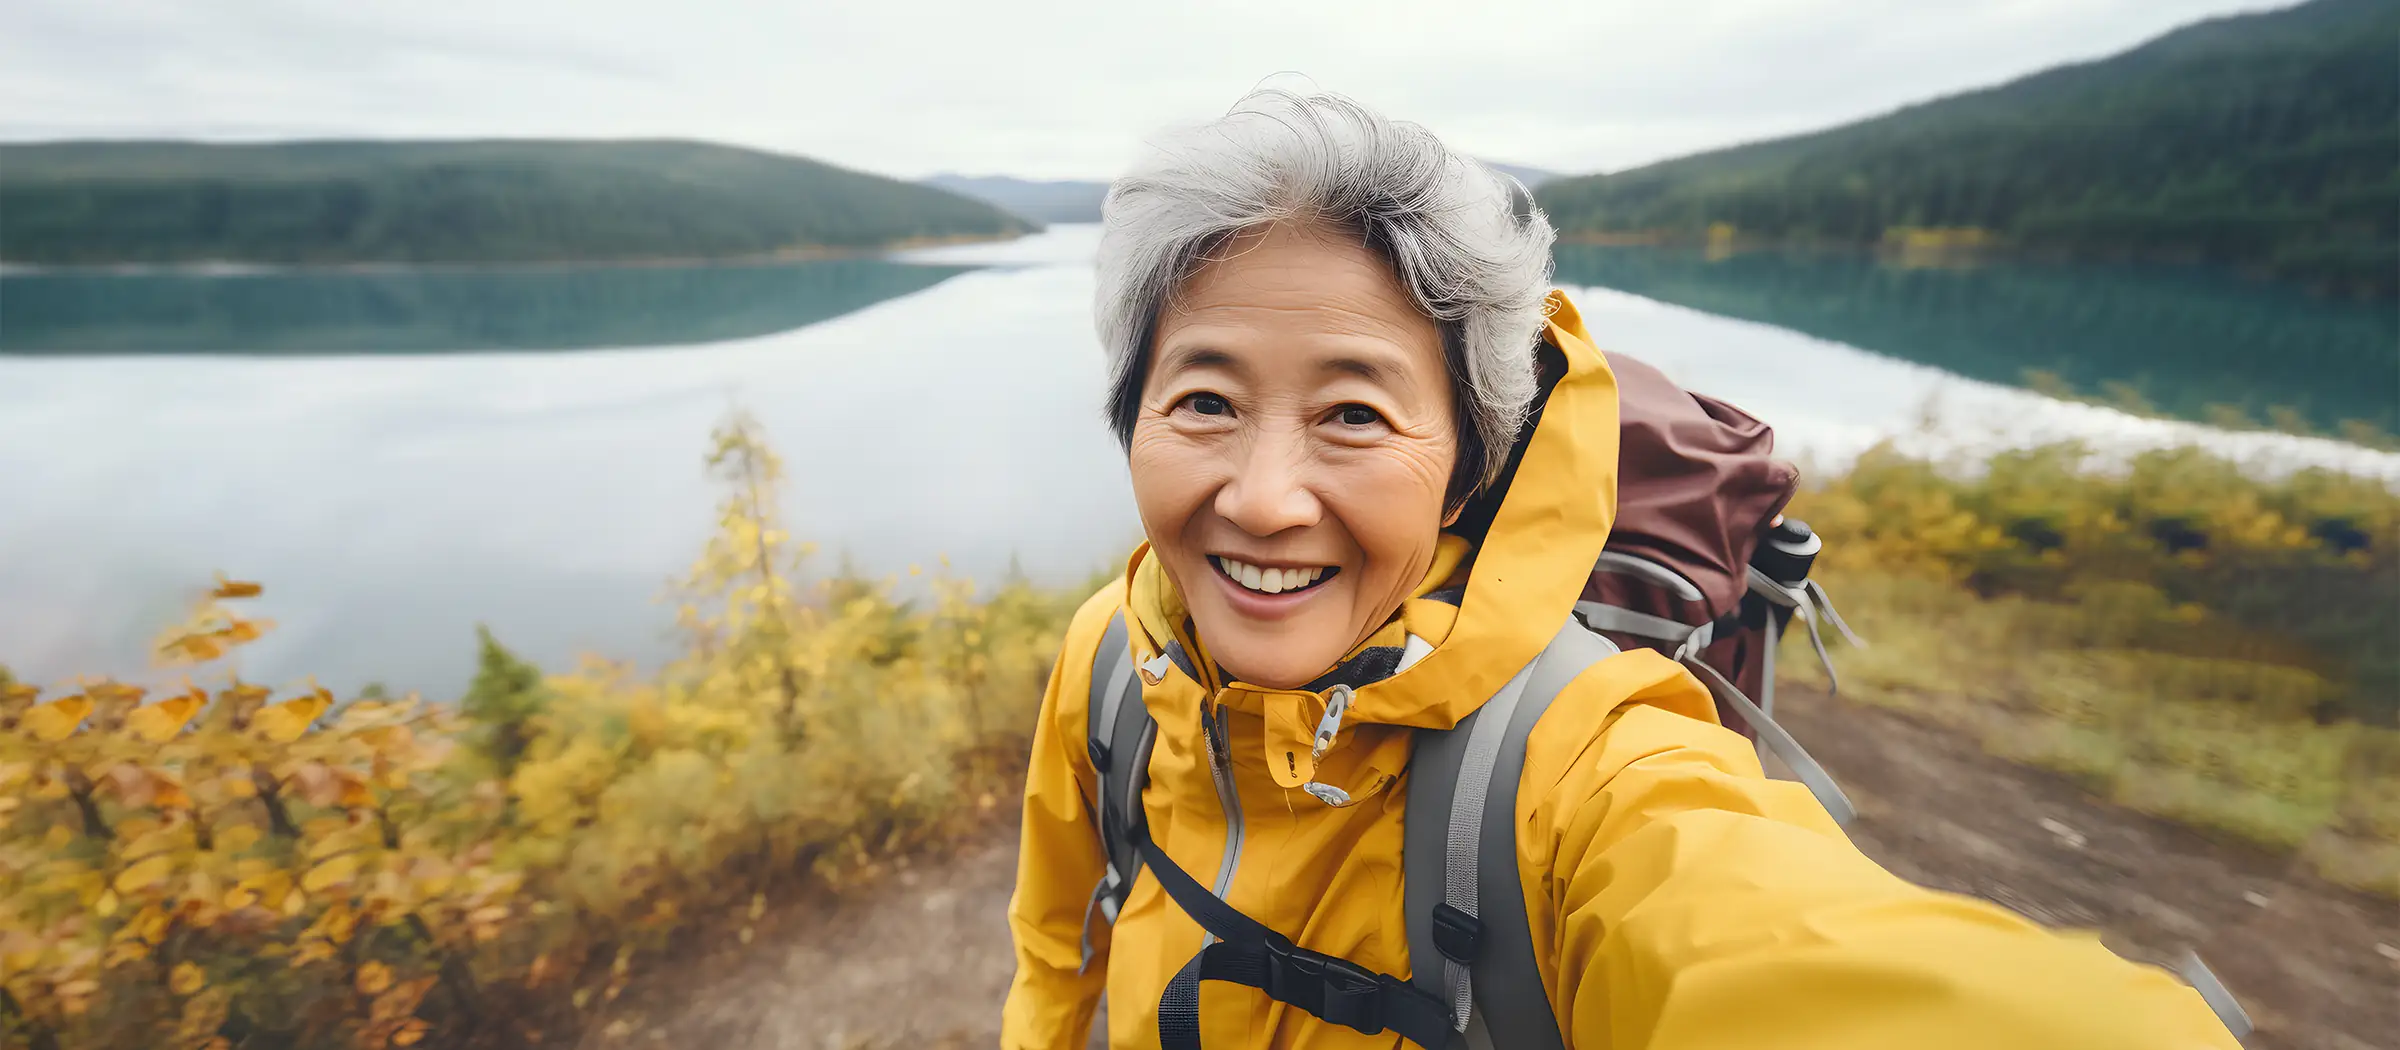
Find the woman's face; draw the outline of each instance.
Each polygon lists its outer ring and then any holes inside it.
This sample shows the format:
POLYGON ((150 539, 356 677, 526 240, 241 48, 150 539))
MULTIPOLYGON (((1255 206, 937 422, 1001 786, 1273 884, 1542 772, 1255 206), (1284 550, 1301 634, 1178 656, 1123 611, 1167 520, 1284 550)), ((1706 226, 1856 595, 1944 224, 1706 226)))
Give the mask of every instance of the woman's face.
POLYGON ((1387 620, 1428 572, 1444 517, 1443 500, 1458 444, 1439 328, 1419 311, 1386 262, 1342 233, 1288 222, 1235 238, 1182 284, 1160 315, 1130 447, 1130 470, 1138 508, 1154 550, 1185 600, 1210 656, 1238 680, 1271 688, 1297 688, 1326 670, 1387 620))

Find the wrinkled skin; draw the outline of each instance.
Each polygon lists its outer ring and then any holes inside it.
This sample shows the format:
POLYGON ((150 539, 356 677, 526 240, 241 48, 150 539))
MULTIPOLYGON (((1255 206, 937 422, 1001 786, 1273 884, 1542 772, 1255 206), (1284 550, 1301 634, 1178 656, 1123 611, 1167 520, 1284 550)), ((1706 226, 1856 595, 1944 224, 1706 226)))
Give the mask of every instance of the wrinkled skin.
POLYGON ((1272 688, 1295 688, 1322 674, 1388 620, 1428 573, 1445 516, 1444 497, 1458 449, 1457 422, 1437 324, 1418 309, 1388 263, 1343 231, 1286 223, 1235 237, 1178 288, 1159 318, 1129 449, 1133 492, 1151 544, 1189 608, 1198 636, 1212 658, 1240 681, 1272 688), (1303 589, 1268 595, 1229 578, 1218 559, 1295 572, 1330 568, 1332 574, 1303 589))

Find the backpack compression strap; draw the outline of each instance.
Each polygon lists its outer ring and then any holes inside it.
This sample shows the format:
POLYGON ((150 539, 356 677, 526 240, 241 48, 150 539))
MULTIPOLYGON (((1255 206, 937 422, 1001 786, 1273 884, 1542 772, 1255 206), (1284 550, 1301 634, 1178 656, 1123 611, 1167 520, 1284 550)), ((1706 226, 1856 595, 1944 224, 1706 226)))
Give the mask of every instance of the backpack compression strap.
POLYGON ((1452 1026, 1471 1048, 1503 1046, 1513 1050, 1558 1050, 1564 1043, 1534 955, 1516 859, 1516 802, 1526 743, 1532 728, 1566 685, 1593 664, 1619 651, 1615 645, 1570 619, 1541 654, 1484 705, 1449 731, 1420 730, 1410 761, 1404 837, 1404 904, 1415 985, 1451 1004, 1452 1026))

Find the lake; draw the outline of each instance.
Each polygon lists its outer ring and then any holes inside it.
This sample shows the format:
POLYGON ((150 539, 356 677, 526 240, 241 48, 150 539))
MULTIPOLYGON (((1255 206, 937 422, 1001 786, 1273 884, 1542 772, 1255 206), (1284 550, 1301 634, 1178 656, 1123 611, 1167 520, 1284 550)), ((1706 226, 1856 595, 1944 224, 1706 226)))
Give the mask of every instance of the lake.
MULTIPOLYGON (((736 402, 758 415, 789 465, 792 528, 823 547, 815 567, 897 576, 946 556, 959 573, 993 580, 1015 566, 1039 582, 1075 582, 1112 565, 1138 538, 1121 456, 1100 419, 1101 360, 1090 320, 1094 226, 1065 226, 1015 242, 796 264, 681 268, 15 273, 0 275, 0 660, 35 682, 100 672, 147 679, 145 646, 219 570, 267 584, 257 608, 280 626, 243 656, 246 676, 279 685, 309 674, 343 690, 371 681, 453 697, 470 676, 477 621, 527 656, 558 668, 587 650, 652 663, 669 651, 662 585, 695 557, 716 516, 702 462, 711 426, 736 402)), ((2115 452, 2196 440, 2270 471, 2326 465, 2400 482, 2400 457, 2349 444, 2141 417, 2020 388, 2030 368, 2082 393, 2133 390, 2163 413, 2205 419, 2210 405, 2285 406, 2324 428, 2349 418, 2400 431, 2400 322, 2386 306, 2342 304, 2202 274, 2122 269, 1897 270, 1862 259, 1745 255, 1719 261, 1653 249, 1561 248, 1559 272, 1598 340, 1766 418, 1804 468, 1833 468, 1883 438, 1936 454, 2078 437, 2115 452)))

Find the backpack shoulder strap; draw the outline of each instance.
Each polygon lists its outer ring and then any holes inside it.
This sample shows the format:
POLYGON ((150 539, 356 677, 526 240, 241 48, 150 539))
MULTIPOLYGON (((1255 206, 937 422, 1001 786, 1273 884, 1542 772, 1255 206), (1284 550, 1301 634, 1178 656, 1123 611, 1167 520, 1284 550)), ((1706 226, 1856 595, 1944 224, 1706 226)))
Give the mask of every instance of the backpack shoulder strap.
POLYGON ((1448 731, 1419 731, 1410 763, 1404 823, 1404 893, 1413 983, 1452 1004, 1454 1024, 1470 1046, 1505 1047, 1509 1050, 1562 1050, 1563 1039, 1535 960, 1516 860, 1516 800, 1528 735, 1558 694, 1589 666, 1618 652, 1617 646, 1570 619, 1541 653, 1477 711, 1448 731))
POLYGON ((1155 728, 1141 699, 1141 688, 1131 655, 1124 613, 1120 610, 1113 618, 1094 655, 1087 705, 1087 752, 1097 776, 1097 796, 1091 811, 1106 859, 1106 868, 1086 908, 1083 931, 1083 966, 1088 966, 1092 957, 1092 921, 1095 910, 1107 922, 1113 923, 1142 865, 1138 845, 1129 834, 1129 815, 1138 807, 1155 728))

